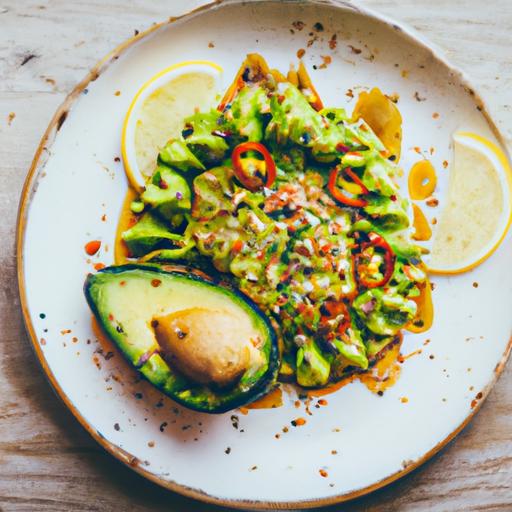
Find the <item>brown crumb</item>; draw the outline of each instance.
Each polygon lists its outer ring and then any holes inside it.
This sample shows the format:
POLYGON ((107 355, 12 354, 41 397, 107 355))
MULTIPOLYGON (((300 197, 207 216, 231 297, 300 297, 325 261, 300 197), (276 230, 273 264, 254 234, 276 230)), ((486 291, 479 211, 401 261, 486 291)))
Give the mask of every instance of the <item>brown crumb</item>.
POLYGON ((353 90, 352 89, 348 89, 346 93, 345 94, 346 96, 350 98, 354 98, 353 90))
POLYGON ((443 168, 447 169, 445 168, 447 168, 449 164, 448 165, 448 161, 445 160, 442 162, 443 168))
POLYGON ((327 478, 328 477, 328 473, 324 469, 320 469, 319 472, 319 473, 323 478, 327 478))
POLYGON ((254 471, 257 470, 258 467, 255 465, 251 467, 250 470, 250 471, 254 471))
POLYGON ((149 441, 148 443, 148 447, 150 447, 151 448, 155 446, 155 442, 153 441, 149 441))
POLYGON ((208 48, 214 48, 215 46, 213 42, 211 40, 208 44, 208 48))
POLYGON ((478 282, 473 282, 472 286, 475 288, 478 288, 479 284, 478 282))
POLYGON ((429 359, 433 360, 435 356, 432 354, 429 356, 429 359))
POLYGON ((16 115, 14 112, 10 112, 8 116, 8 125, 11 126, 13 120, 15 119, 16 115))
POLYGON ((305 23, 299 20, 292 22, 292 25, 295 29, 300 31, 304 29, 305 23))
POLYGON ((433 120, 434 119, 438 119, 439 117, 440 116, 438 112, 434 112, 432 115, 433 120))
POLYGON ((298 50, 296 56, 297 54, 297 58, 301 59, 305 54, 306 50, 302 48, 298 50))
POLYGON ((114 94, 116 96, 120 96, 121 95, 121 91, 117 90, 114 94))
POLYGON ((361 54, 362 50, 359 48, 357 48, 352 45, 348 45, 352 53, 357 54, 361 54))
POLYGON ((336 48, 337 44, 337 34, 333 34, 330 39, 329 42, 329 47, 332 51, 333 50, 336 48))
POLYGON ((289 430, 287 426, 283 427, 282 431, 284 432, 282 433, 287 433, 289 430))
POLYGON ((104 213, 101 217, 101 221, 104 222, 107 220, 107 215, 105 214, 104 213))
POLYGON ((337 450, 331 450, 331 454, 334 455, 338 454, 337 450))

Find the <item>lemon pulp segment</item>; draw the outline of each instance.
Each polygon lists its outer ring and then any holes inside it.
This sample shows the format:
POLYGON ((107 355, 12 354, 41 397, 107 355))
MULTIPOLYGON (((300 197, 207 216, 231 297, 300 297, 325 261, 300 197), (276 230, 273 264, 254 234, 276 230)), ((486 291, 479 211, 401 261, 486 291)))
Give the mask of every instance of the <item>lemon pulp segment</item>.
POLYGON ((500 173, 509 173, 508 165, 503 167, 495 161, 502 162, 501 155, 492 153, 500 150, 482 138, 468 134, 454 135, 454 158, 449 180, 449 185, 444 208, 437 227, 430 260, 428 266, 433 271, 452 273, 465 271, 477 265, 495 249, 501 240, 500 236, 507 227, 510 214, 509 195, 508 190, 504 190, 504 186, 509 187, 508 177, 504 180, 500 179, 500 173))
POLYGON ((204 110, 213 105, 217 91, 214 77, 206 73, 192 72, 178 76, 154 91, 151 95, 147 97, 140 109, 136 120, 135 139, 136 160, 141 173, 146 176, 150 176, 154 170, 159 151, 169 139, 179 137, 184 118, 191 115, 197 110, 204 110))

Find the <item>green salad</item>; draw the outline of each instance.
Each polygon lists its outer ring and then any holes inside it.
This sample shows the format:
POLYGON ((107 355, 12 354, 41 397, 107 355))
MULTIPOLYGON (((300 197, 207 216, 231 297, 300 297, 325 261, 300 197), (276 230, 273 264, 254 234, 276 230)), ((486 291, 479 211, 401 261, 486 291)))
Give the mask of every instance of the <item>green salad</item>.
POLYGON ((250 54, 218 108, 196 113, 185 120, 181 137, 169 141, 160 153, 156 167, 144 190, 131 206, 139 221, 121 234, 132 258, 155 262, 177 262, 222 277, 254 301, 271 321, 278 335, 280 350, 280 378, 296 382, 302 387, 321 387, 337 381, 350 372, 367 370, 391 345, 398 342, 402 328, 422 328, 419 296, 427 283, 418 248, 410 239, 409 201, 401 196, 395 180, 399 175, 397 144, 386 147, 362 116, 350 116, 341 108, 324 108, 303 68, 287 77, 269 69, 261 57, 250 54))

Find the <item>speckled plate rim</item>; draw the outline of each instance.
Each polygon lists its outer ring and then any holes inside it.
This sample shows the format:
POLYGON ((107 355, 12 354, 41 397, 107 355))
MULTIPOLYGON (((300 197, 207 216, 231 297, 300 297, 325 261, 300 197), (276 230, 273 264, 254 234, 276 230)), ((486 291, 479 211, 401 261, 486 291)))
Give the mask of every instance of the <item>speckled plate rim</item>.
MULTIPOLYGON (((18 284, 21 307, 25 325, 34 352, 49 382, 58 396, 90 435, 109 453, 142 476, 155 483, 176 493, 208 503, 242 509, 303 509, 330 505, 358 498, 394 482, 419 467, 437 453, 460 433, 480 409, 492 388, 503 371, 512 350, 512 333, 500 360, 494 370, 493 377, 482 391, 482 397, 461 424, 456 427, 450 434, 421 457, 400 471, 393 473, 369 486, 346 493, 326 498, 288 502, 277 502, 246 500, 230 500, 218 498, 200 490, 181 485, 173 481, 166 480, 135 464, 135 457, 106 439, 95 429, 87 421, 69 399, 51 370, 39 345, 28 309, 24 273, 24 245, 27 215, 32 198, 37 188, 38 170, 44 166, 49 154, 48 150, 55 140, 57 135, 74 103, 89 83, 94 81, 114 62, 135 43, 153 33, 177 21, 226 5, 250 3, 243 0, 214 0, 177 17, 171 17, 166 21, 154 25, 122 43, 98 62, 67 96, 54 115, 40 141, 24 183, 19 204, 16 231, 16 252, 18 284)), ((401 33, 414 45, 419 45, 428 50, 432 57, 449 69, 472 96, 494 134, 503 147, 508 150, 502 135, 490 116, 485 102, 470 81, 465 73, 449 62, 441 49, 410 27, 366 7, 345 0, 287 0, 294 4, 309 3, 333 7, 352 11, 382 23, 401 33)), ((278 0, 250 0, 254 2, 271 3, 278 0)))

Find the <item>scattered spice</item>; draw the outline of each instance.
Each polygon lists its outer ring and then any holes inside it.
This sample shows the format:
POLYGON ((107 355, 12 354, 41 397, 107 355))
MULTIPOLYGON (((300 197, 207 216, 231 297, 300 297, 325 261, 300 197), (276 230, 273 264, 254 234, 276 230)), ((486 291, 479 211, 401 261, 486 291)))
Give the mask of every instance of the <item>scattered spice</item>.
POLYGON ((215 46, 213 42, 211 40, 208 44, 208 48, 214 48, 215 46))
POLYGON ((161 283, 161 280, 157 279, 154 279, 151 281, 151 285, 156 288, 157 287, 159 287, 161 283))
POLYGON ((430 356, 429 354, 429 359, 433 360, 434 359, 434 355, 432 353, 430 356))
POLYGON ((96 271, 103 270, 101 269, 105 268, 105 264, 100 262, 99 262, 95 264, 94 265, 93 267, 96 271))
POLYGON ((228 447, 224 450, 225 454, 230 454, 231 452, 231 447, 228 447))
POLYGON ((121 95, 121 91, 117 90, 114 94, 116 96, 120 96, 121 95))
POLYGON ((46 340, 44 338, 40 338, 40 344, 42 345, 46 345, 46 340))
POLYGON ((363 51, 359 48, 357 48, 352 45, 348 45, 348 46, 351 50, 352 53, 357 54, 361 54, 362 52, 363 51))
POLYGON ((305 54, 306 50, 302 48, 298 50, 296 56, 297 54, 297 58, 301 59, 305 54))
POLYGON ((331 64, 332 60, 333 59, 329 56, 321 56, 323 62, 322 63, 319 67, 319 69, 326 69, 329 64, 331 64))
POLYGON ((238 431, 239 425, 239 417, 235 415, 232 415, 230 419, 231 419, 232 424, 233 428, 237 429, 238 431))
POLYGON ((306 420, 304 418, 300 417, 296 419, 291 421, 292 426, 296 427, 305 425, 306 424, 306 420))
POLYGON ((299 20, 292 22, 292 25, 295 29, 300 31, 304 29, 305 23, 299 20))
POLYGON ((148 447, 150 447, 151 448, 155 446, 155 442, 153 441, 149 441, 148 443, 148 447))
POLYGON ((401 403, 408 403, 409 399, 406 397, 401 397, 400 399, 401 403))
POLYGON ((255 471, 257 468, 257 466, 255 465, 251 467, 250 470, 251 471, 255 471))
POLYGON ((16 115, 14 112, 10 112, 8 115, 8 125, 11 126, 13 120, 15 119, 16 115))
POLYGON ((431 222, 432 225, 436 225, 437 223, 438 222, 436 217, 433 217, 431 221, 431 222))
POLYGON ((473 282, 472 286, 475 288, 478 288, 479 285, 478 282, 473 282))
POLYGON ((168 424, 168 423, 164 421, 163 424, 162 422, 159 428, 160 432, 164 432, 165 428, 168 424))
POLYGON ((44 313, 40 313, 39 316, 41 319, 45 319, 46 318, 46 314, 44 313))
POLYGON ((319 401, 318 399, 318 404, 322 406, 326 406, 328 405, 328 401, 324 399, 320 399, 319 401))
POLYGON ((319 472, 319 473, 323 478, 327 478, 328 477, 328 473, 324 469, 320 469, 319 472))
POLYGON ((401 74, 402 78, 407 78, 409 74, 409 71, 404 69, 404 70, 401 71, 401 74))
POLYGON ((417 90, 414 94, 414 99, 415 97, 416 101, 421 102, 426 101, 426 99, 425 97, 421 97, 418 92, 417 90))
POLYGON ((440 115, 438 112, 434 112, 432 115, 433 120, 434 119, 438 119, 440 115))
POLYGON ((442 162, 443 168, 447 169, 445 168, 447 168, 449 164, 448 165, 448 161, 445 160, 442 162))
POLYGON ((101 241, 97 240, 93 240, 93 241, 88 242, 84 247, 86 253, 90 256, 92 256, 96 254, 99 250, 101 246, 101 241))
POLYGON ((331 450, 331 454, 334 455, 338 454, 337 450, 331 450))
POLYGON ((120 427, 119 423, 115 423, 114 425, 114 429, 117 431, 120 431, 120 427))
POLYGON ((320 22, 316 22, 313 27, 315 31, 319 32, 323 32, 324 31, 324 27, 323 26, 320 22))
POLYGON ((433 197, 430 198, 426 200, 426 205, 430 207, 436 207, 439 205, 439 201, 437 198, 433 197))
POLYGON ((332 51, 333 50, 336 48, 337 44, 337 34, 333 34, 330 39, 329 42, 329 47, 332 51))

